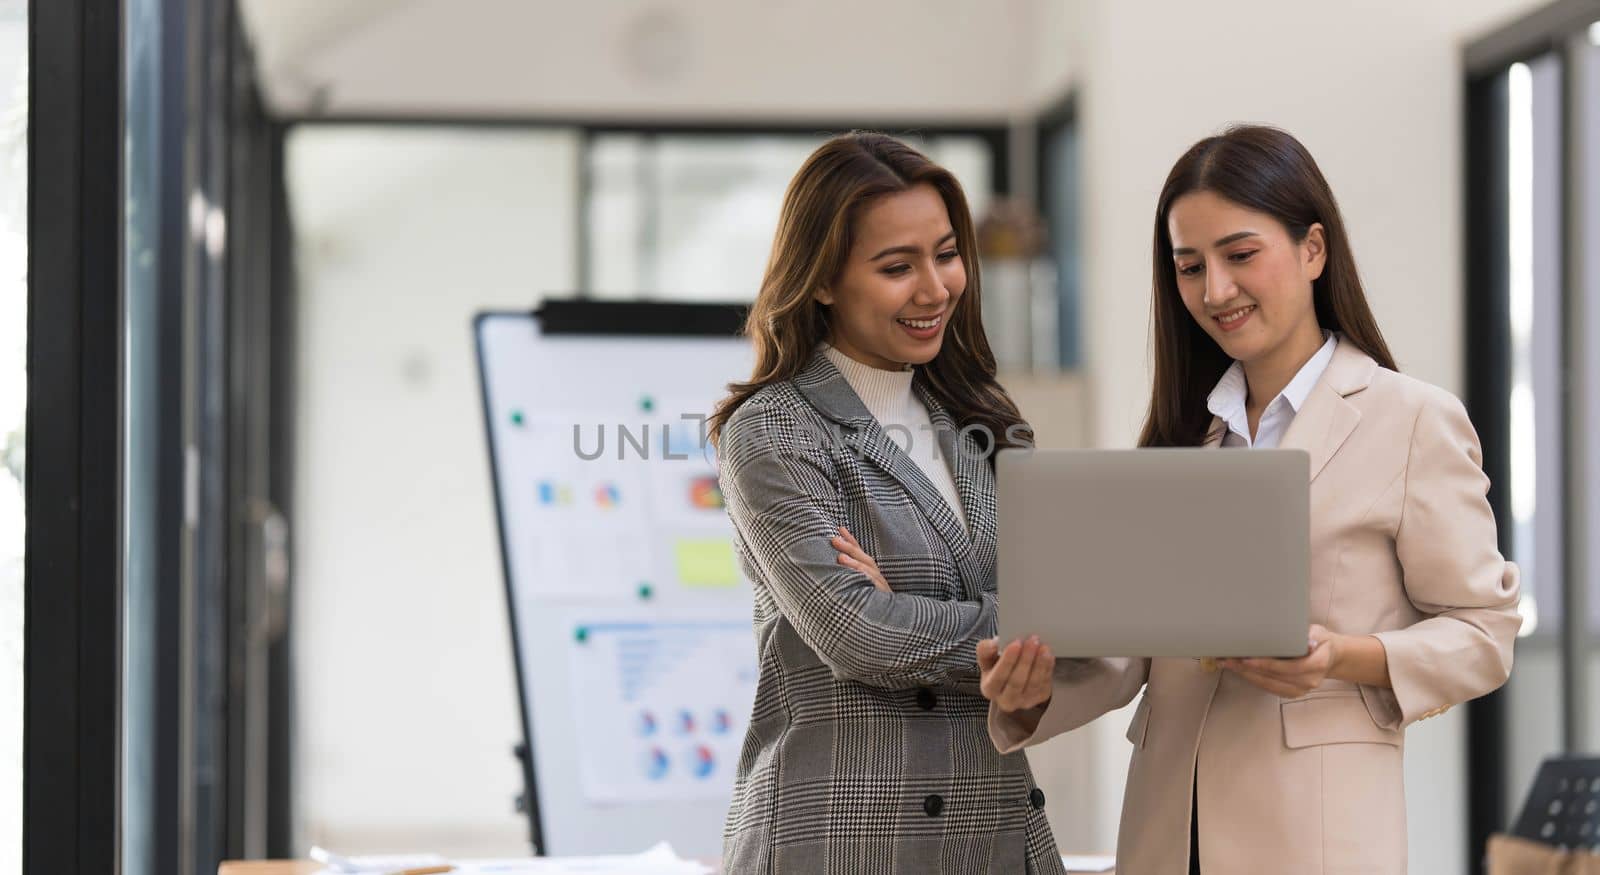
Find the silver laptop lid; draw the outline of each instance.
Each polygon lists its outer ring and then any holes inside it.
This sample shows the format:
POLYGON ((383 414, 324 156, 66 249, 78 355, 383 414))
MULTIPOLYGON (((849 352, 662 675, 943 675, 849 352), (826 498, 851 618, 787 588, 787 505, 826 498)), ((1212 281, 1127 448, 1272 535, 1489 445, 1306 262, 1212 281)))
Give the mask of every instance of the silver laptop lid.
POLYGON ((1194 657, 1303 656, 1307 650, 1309 566, 1309 454, 1299 450, 1153 449, 1135 450, 1008 450, 997 458, 999 623, 1001 643, 1036 633, 1059 656, 1181 656, 1194 657))

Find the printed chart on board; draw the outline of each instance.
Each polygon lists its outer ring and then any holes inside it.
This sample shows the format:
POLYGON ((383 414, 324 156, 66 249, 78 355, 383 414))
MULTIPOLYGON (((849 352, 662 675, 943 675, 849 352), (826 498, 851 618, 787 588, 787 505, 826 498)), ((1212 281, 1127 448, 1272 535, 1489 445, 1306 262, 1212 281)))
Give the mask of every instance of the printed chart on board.
MULTIPOLYGON (((505 498, 508 516, 532 523, 508 533, 513 549, 513 577, 526 594, 540 598, 566 599, 652 597, 662 586, 712 594, 741 587, 711 450, 704 442, 697 423, 626 419, 626 412, 570 412, 563 416, 523 413, 508 435, 522 487, 505 498)), ((699 407, 684 401, 674 407, 699 407)), ((639 403, 655 404, 649 395, 639 403)))
POLYGON ((586 796, 611 802, 638 799, 727 799, 755 685, 755 668, 750 658, 751 630, 748 623, 724 622, 597 623, 576 625, 570 670, 574 688, 591 691, 579 710, 580 730, 590 742, 581 765, 586 796))

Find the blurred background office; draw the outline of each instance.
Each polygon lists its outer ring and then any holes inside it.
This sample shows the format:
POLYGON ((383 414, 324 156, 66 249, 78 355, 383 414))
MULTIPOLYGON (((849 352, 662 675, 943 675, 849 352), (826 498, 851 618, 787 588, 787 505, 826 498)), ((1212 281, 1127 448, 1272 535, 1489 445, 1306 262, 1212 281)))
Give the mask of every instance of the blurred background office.
MULTIPOLYGON (((470 318, 482 309, 526 310, 549 298, 748 302, 758 286, 786 180, 828 133, 867 127, 901 134, 957 173, 982 225, 987 325, 1009 386, 1046 446, 1131 446, 1147 399, 1150 217, 1164 174, 1187 145, 1235 120, 1280 124, 1307 143, 1339 195, 1372 303, 1402 369, 1464 397, 1481 434, 1505 551, 1526 571, 1525 633, 1506 689, 1409 730, 1406 760, 1413 872, 1476 872, 1486 834, 1507 827, 1541 758, 1600 744, 1600 100, 1600 1, 1366 0, 1336 4, 1079 0, 538 0, 0 0, 0 873, 184 873, 211 873, 222 858, 302 855, 312 842, 351 851, 426 850, 484 856, 529 852, 522 772, 510 749, 524 740, 470 318)), ((1121 715, 1030 753, 1063 851, 1112 851, 1128 754, 1121 715)))

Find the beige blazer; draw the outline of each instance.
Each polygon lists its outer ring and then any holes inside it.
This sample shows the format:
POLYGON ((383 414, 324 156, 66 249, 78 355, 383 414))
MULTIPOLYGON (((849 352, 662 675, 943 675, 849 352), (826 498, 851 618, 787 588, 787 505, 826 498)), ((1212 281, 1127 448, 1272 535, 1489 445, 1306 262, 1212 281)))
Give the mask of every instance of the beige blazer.
POLYGON ((1517 568, 1499 555, 1478 438, 1459 401, 1445 391, 1382 368, 1346 341, 1339 343, 1334 358, 1286 433, 1281 446, 1305 449, 1311 454, 1311 620, 1341 634, 1375 633, 1385 646, 1393 690, 1330 680, 1302 699, 1282 700, 1225 671, 1208 673, 1192 658, 1058 660, 1052 699, 1032 735, 991 706, 990 736, 1007 753, 1076 728, 1144 692, 1126 736, 1134 744, 1118 840, 1118 875, 1182 875, 1187 872, 1192 792, 1198 808, 1199 857, 1206 875, 1405 873, 1407 843, 1402 765, 1404 727, 1499 687, 1508 677, 1519 619, 1517 568))

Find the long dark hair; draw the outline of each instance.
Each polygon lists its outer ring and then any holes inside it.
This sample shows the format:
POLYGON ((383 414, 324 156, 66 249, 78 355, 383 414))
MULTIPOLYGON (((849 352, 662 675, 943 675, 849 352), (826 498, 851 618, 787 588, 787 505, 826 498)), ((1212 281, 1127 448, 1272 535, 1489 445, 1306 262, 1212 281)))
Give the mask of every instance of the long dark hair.
POLYGON ((927 184, 941 196, 955 232, 968 282, 951 315, 944 343, 934 360, 916 368, 916 377, 945 408, 960 427, 983 425, 994 437, 996 449, 1033 438, 1013 401, 995 379, 996 363, 981 323, 980 279, 975 228, 963 190, 953 175, 902 141, 880 133, 858 131, 834 137, 809 156, 787 188, 765 277, 746 321, 745 332, 755 347, 755 364, 750 381, 733 383, 709 420, 709 436, 716 443, 731 413, 764 386, 793 378, 804 367, 816 345, 828 337, 827 307, 813 299, 814 291, 838 279, 851 251, 855 221, 864 206, 875 198, 927 184))
POLYGON ((1313 223, 1323 225, 1327 254, 1324 270, 1313 284, 1315 314, 1321 328, 1342 333, 1343 338, 1387 369, 1398 370, 1368 305, 1336 200, 1314 159, 1300 142, 1283 130, 1267 126, 1237 125, 1193 145, 1174 165, 1159 195, 1154 224, 1152 306, 1155 369, 1152 397, 1138 445, 1145 447, 1197 446, 1206 442, 1211 419, 1205 400, 1232 361, 1187 311, 1179 292, 1168 225, 1169 210, 1177 199, 1191 192, 1208 191, 1248 209, 1275 217, 1296 243, 1303 241, 1313 223))

